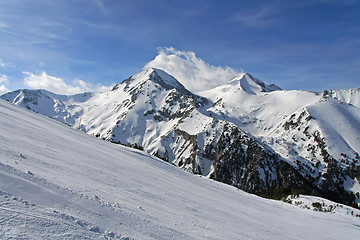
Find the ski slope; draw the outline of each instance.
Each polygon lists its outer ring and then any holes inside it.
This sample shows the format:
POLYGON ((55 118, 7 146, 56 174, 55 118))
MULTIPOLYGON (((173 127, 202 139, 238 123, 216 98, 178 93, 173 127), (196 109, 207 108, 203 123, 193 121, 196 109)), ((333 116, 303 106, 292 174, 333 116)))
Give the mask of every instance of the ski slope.
MULTIPOLYGON (((56 121, 0 100, 0 239, 183 239, 357 239, 360 235, 360 218, 347 214, 349 210, 332 213, 315 212, 278 201, 264 199, 244 192, 233 187, 185 172, 178 168, 155 158, 143 152, 99 140, 56 121)), ((356 214, 360 214, 359 210, 351 209, 356 214)))

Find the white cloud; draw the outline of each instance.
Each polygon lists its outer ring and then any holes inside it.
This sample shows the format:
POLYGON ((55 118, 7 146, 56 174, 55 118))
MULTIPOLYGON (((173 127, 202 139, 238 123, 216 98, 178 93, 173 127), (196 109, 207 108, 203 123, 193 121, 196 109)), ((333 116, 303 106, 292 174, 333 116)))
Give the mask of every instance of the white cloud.
POLYGON ((74 84, 82 89, 87 92, 101 92, 111 90, 113 87, 113 85, 109 86, 103 86, 105 85, 98 84, 95 86, 92 84, 79 79, 75 79, 77 80, 74 80, 74 84))
POLYGON ((84 92, 89 92, 102 91, 107 90, 111 88, 111 86, 108 87, 100 85, 94 86, 90 83, 88 83, 82 80, 76 79, 72 85, 68 84, 61 78, 56 77, 48 75, 46 72, 41 72, 40 74, 36 74, 28 72, 24 72, 25 75, 24 82, 25 85, 34 89, 43 89, 59 94, 71 95, 84 92))
POLYGON ((10 90, 5 87, 5 85, 1 84, 0 85, 0 95, 2 95, 10 91, 10 90))
POLYGON ((4 94, 10 91, 11 90, 7 89, 5 85, 3 84, 8 84, 8 77, 6 75, 0 74, 0 95, 4 94))
POLYGON ((10 91, 10 90, 6 88, 4 84, 7 84, 8 82, 8 77, 5 75, 0 74, 0 95, 4 94, 10 91))
POLYGON ((0 74, 0 84, 4 83, 8 83, 8 77, 6 75, 0 74))
POLYGON ((157 57, 145 65, 144 69, 152 67, 161 69, 172 75, 188 89, 196 93, 202 91, 211 89, 222 84, 226 83, 239 74, 239 72, 229 67, 225 67, 213 66, 206 63, 201 59, 196 57, 194 52, 188 51, 179 51, 171 47, 169 48, 161 48, 157 57))

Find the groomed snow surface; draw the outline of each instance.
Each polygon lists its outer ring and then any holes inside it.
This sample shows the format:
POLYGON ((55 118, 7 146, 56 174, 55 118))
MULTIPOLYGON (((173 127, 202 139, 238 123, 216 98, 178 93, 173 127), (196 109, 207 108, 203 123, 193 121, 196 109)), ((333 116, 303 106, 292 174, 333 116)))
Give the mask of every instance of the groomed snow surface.
POLYGON ((358 239, 360 235, 360 217, 355 217, 360 211, 353 209, 354 216, 344 211, 331 213, 317 212, 280 201, 268 200, 241 191, 233 187, 191 174, 139 151, 99 140, 46 117, 29 111, 0 100, 0 239, 358 239))

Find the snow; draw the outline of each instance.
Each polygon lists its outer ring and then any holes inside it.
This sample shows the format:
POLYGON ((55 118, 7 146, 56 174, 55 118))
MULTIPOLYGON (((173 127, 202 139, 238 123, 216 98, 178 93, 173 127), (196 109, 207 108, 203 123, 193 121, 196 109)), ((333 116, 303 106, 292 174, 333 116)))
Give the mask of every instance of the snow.
POLYGON ((319 151, 313 155, 309 148, 316 145, 310 135, 318 131, 325 140, 326 151, 335 158, 347 162, 356 157, 356 152, 360 152, 360 108, 356 106, 360 96, 358 89, 338 90, 320 94, 315 92, 292 90, 294 91, 277 90, 265 92, 262 86, 268 86, 245 73, 226 84, 199 94, 210 99, 214 102, 213 106, 207 109, 220 119, 231 122, 248 134, 256 137, 269 146, 295 167, 299 161, 313 168, 311 162, 316 163, 315 159, 323 159, 319 151), (284 129, 285 124, 301 118, 301 126, 293 129, 284 129), (296 116, 292 121, 291 116, 296 116), (300 116, 306 113, 306 117, 300 116), (347 160, 342 156, 348 156, 347 160))
POLYGON ((245 78, 250 80, 245 82, 247 83, 251 81, 251 85, 245 86, 246 84, 241 85, 238 81, 232 81, 224 85, 205 92, 200 93, 202 96, 210 98, 216 104, 207 110, 219 114, 219 117, 224 116, 222 119, 233 123, 246 132, 258 137, 268 136, 278 125, 281 121, 299 109, 318 101, 322 98, 320 95, 312 92, 295 90, 291 91, 282 90, 267 92, 262 92, 261 86, 255 87, 255 82, 248 77, 241 77, 240 83, 245 78))
POLYGON ((360 183, 358 179, 356 177, 353 185, 352 187, 351 185, 351 190, 354 192, 359 192, 360 194, 360 183))
POLYGON ((0 107, 0 239, 37 239, 175 239, 341 239, 357 239, 360 233, 359 218, 346 213, 321 213, 294 207, 279 201, 267 200, 241 191, 233 187, 185 172, 143 152, 99 140, 53 120, 18 107, 1 100, 0 107))
POLYGON ((158 56, 144 66, 144 70, 153 67, 158 69, 162 69, 173 76, 183 85, 189 90, 195 93, 213 88, 227 82, 239 74, 239 72, 229 67, 224 68, 217 66, 213 66, 208 64, 196 56, 194 52, 180 51, 173 48, 166 48, 164 49, 160 49, 158 56))
MULTIPOLYGON (((93 136, 119 143, 139 146, 149 153, 161 157, 190 172, 197 172, 209 177, 212 172, 214 161, 205 158, 206 147, 216 142, 220 136, 226 123, 237 127, 240 131, 277 153, 305 176, 309 174, 316 178, 319 172, 325 173, 328 167, 314 138, 314 133, 325 139, 326 150, 330 155, 338 160, 342 169, 351 165, 360 150, 359 134, 360 109, 357 105, 359 98, 359 89, 337 90, 325 91, 321 94, 307 91, 285 91, 273 85, 268 85, 247 73, 238 73, 231 81, 207 91, 198 92, 202 97, 192 94, 172 76, 162 70, 155 68, 148 68, 117 85, 110 91, 99 93, 87 93, 71 96, 59 95, 43 90, 20 90, 3 95, 2 98, 19 105, 55 119, 93 136), (285 129, 286 124, 301 119, 296 128, 285 129), (308 169, 300 169, 299 163, 308 169)), ((356 180, 352 179, 344 188, 352 191, 356 180)))
POLYGON ((295 208, 299 208, 306 209, 312 211, 323 212, 324 214, 331 213, 335 213, 339 215, 350 215, 358 217, 360 217, 360 210, 356 209, 354 209, 345 205, 339 204, 335 202, 325 199, 314 196, 301 195, 295 196, 296 195, 292 195, 287 197, 284 201, 285 202, 289 204, 293 204, 294 209, 295 208))
POLYGON ((356 151, 356 152, 360 152, 360 130, 359 126, 360 118, 360 113, 359 108, 349 105, 345 105, 331 99, 320 102, 312 105, 307 108, 312 117, 314 117, 317 122, 320 122, 321 129, 327 141, 329 151, 335 156, 339 158, 344 149, 350 148, 356 151), (333 116, 335 117, 328 117, 333 116))
MULTIPOLYGON (((306 146, 314 140, 308 138, 305 133, 304 129, 308 128, 307 132, 313 132, 318 131, 326 141, 326 149, 331 155, 337 159, 342 159, 346 156, 353 159, 356 158, 356 152, 360 152, 360 141, 359 137, 360 133, 359 125, 360 119, 360 113, 359 108, 351 105, 340 103, 335 100, 326 98, 309 105, 301 111, 297 111, 295 119, 303 112, 308 114, 306 118, 312 118, 308 122, 304 122, 300 130, 281 132, 281 136, 287 140, 287 142, 291 142, 290 138, 295 139, 292 141, 297 141, 298 148, 297 150, 300 155, 304 157, 306 156, 310 157, 309 152, 306 151, 306 146)), ((317 158, 322 159, 319 155, 317 158)))
POLYGON ((355 106, 359 108, 360 108, 360 88, 354 88, 352 89, 333 90, 324 91, 324 94, 329 96, 341 102, 347 103, 355 106))

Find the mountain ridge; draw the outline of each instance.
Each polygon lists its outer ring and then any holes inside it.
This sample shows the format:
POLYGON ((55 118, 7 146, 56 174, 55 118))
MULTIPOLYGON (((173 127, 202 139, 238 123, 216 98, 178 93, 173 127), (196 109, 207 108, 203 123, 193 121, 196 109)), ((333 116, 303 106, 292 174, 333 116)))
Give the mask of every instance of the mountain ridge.
POLYGON ((342 98, 341 105, 332 95, 296 90, 288 91, 266 84, 246 73, 223 85, 199 95, 193 94, 174 78, 162 70, 151 68, 143 71, 118 84, 110 91, 99 93, 88 93, 74 97, 48 96, 45 91, 39 98, 30 95, 21 101, 15 92, 3 95, 1 98, 56 119, 99 138, 110 141, 142 149, 167 161, 185 170, 231 184, 249 192, 275 197, 279 192, 284 194, 298 191, 336 198, 337 201, 355 206, 359 201, 354 190, 360 176, 359 151, 360 142, 356 135, 360 130, 360 109, 345 102, 356 102, 356 91, 342 98), (340 119, 347 119, 352 116, 352 129, 342 125, 340 119), (336 148, 336 142, 339 138, 352 142, 336 148), (335 116, 331 120, 321 115, 335 116), (310 111, 306 109, 312 106, 319 106, 310 111))

